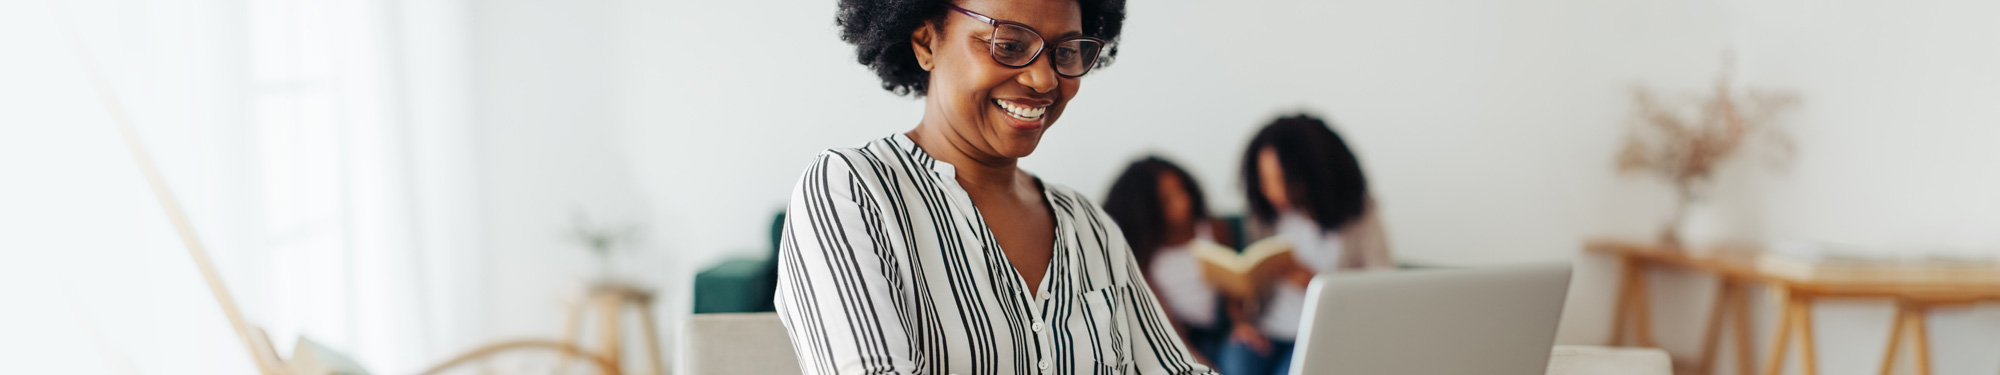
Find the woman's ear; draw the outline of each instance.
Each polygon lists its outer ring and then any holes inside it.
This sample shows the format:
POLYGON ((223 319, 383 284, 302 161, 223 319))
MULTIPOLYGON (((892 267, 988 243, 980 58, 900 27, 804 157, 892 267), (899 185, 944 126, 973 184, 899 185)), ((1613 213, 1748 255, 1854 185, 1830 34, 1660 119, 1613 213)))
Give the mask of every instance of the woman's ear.
POLYGON ((937 35, 941 31, 937 29, 935 21, 926 20, 924 24, 917 28, 912 33, 910 42, 917 61, 922 69, 926 71, 932 71, 934 67, 932 60, 933 52, 932 47, 937 35))

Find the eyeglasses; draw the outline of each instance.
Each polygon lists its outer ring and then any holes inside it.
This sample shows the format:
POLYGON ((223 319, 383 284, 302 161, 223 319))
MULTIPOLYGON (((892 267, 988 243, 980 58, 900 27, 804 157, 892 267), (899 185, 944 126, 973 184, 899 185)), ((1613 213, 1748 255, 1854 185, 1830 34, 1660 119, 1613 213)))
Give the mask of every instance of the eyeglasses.
MULTIPOLYGON (((1044 50, 1045 39, 1032 28, 1019 22, 999 20, 953 5, 946 4, 950 9, 994 26, 991 36, 987 41, 992 59, 1002 65, 1014 68, 1024 67, 1034 62, 1044 50)), ((1058 74, 1065 77, 1079 77, 1091 70, 1097 62, 1099 54, 1106 42, 1099 38, 1077 35, 1054 41, 1055 48, 1051 54, 1050 62, 1058 74)))

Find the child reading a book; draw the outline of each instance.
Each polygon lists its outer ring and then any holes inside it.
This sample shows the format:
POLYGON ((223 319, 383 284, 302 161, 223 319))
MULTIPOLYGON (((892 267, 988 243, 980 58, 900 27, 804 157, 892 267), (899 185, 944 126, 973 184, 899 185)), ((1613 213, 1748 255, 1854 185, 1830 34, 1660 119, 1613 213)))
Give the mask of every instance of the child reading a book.
POLYGON ((1255 322, 1232 329, 1231 339, 1219 357, 1222 374, 1287 374, 1292 343, 1296 338, 1304 303, 1304 288, 1315 274, 1340 271, 1393 268, 1380 225, 1375 217, 1373 203, 1357 159, 1342 140, 1323 120, 1302 114, 1281 117, 1261 129, 1246 148, 1241 165, 1247 203, 1254 219, 1272 233, 1272 237, 1249 247, 1246 254, 1262 247, 1288 247, 1298 266, 1290 267, 1262 294, 1255 322))
POLYGON ((1234 252, 1214 241, 1206 229, 1209 215, 1200 185, 1185 170, 1161 158, 1150 156, 1133 163, 1117 178, 1103 204, 1105 212, 1116 222, 1130 245, 1143 274, 1166 310, 1169 320, 1200 361, 1213 365, 1209 359, 1216 356, 1225 339, 1220 310, 1220 294, 1202 275, 1197 252, 1234 252))

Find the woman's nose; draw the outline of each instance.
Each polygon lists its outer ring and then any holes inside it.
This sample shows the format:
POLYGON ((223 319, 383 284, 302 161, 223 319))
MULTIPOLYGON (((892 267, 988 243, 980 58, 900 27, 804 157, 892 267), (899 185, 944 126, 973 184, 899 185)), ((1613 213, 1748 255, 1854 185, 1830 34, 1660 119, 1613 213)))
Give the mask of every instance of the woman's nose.
POLYGON ((1016 76, 1017 82, 1034 90, 1038 93, 1046 93, 1055 89, 1058 84, 1056 73, 1051 65, 1038 60, 1024 68, 1022 72, 1016 76))

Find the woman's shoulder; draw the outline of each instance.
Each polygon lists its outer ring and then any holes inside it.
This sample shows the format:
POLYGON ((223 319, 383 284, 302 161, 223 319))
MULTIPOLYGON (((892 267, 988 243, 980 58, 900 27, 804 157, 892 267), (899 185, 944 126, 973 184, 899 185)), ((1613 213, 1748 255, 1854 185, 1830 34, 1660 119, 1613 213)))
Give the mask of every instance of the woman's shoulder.
POLYGON ((841 191, 841 195, 850 197, 864 191, 873 192, 890 189, 889 181, 899 180, 896 175, 909 175, 909 173, 893 173, 900 170, 920 167, 924 161, 911 158, 904 145, 894 136, 874 140, 860 146, 825 149, 812 158, 810 163, 801 173, 799 180, 800 186, 814 185, 841 191))
POLYGON ((874 140, 857 147, 843 147, 826 149, 817 154, 806 170, 808 174, 819 172, 854 173, 883 170, 903 164, 898 162, 905 153, 901 144, 892 136, 874 140))

